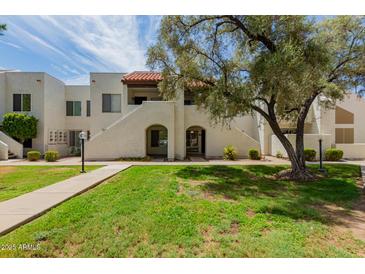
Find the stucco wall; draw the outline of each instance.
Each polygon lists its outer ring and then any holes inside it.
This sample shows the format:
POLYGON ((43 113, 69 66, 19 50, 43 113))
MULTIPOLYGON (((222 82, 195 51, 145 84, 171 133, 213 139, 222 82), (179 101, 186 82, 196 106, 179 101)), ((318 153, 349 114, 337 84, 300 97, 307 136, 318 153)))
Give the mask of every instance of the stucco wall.
POLYGON ((90 73, 90 96, 92 104, 91 113, 92 118, 92 122, 90 125, 91 135, 96 134, 111 124, 119 119, 127 113, 127 87, 120 82, 124 74, 122 73, 90 73), (102 94, 104 93, 117 94, 121 94, 121 113, 102 113, 102 94))
MULTIPOLYGON (((71 130, 83 130, 85 131, 90 129, 90 122, 91 116, 87 118, 87 100, 90 100, 90 86, 65 86, 65 101, 81 101, 81 116, 66 116, 65 112, 66 129, 71 130)), ((64 103, 64 109, 66 109, 66 103, 64 103)), ((95 105, 91 103, 91 109, 95 105)))
POLYGON ((8 160, 8 145, 0 140, 0 160, 8 160))
POLYGON ((37 137, 33 139, 32 144, 34 149, 44 152, 44 147, 45 143, 44 136, 45 132, 44 125, 44 82, 44 73, 32 72, 6 72, 7 91, 6 94, 6 105, 5 112, 13 112, 13 93, 24 93, 31 94, 31 111, 26 113, 34 116, 39 119, 37 131, 37 137))
POLYGON ((341 149, 344 153, 343 157, 349 159, 365 159, 365 143, 356 143, 354 144, 336 144, 336 148, 341 149))
MULTIPOLYGON (((326 149, 331 148, 331 136, 327 134, 322 135, 314 134, 304 134, 304 148, 308 148, 315 149, 316 151, 316 156, 318 159, 319 155, 319 139, 322 138, 322 151, 323 153, 326 149)), ((279 140, 276 135, 272 135, 271 138, 272 142, 271 147, 271 155, 276 156, 277 152, 281 152, 283 156, 284 157, 288 157, 288 156, 284 148, 279 140)), ((296 138, 295 134, 287 134, 285 135, 293 146, 295 149, 295 142, 296 138)))
POLYGON ((23 145, 19 143, 12 138, 6 134, 4 132, 0 131, 0 141, 1 141, 7 145, 8 151, 12 152, 18 158, 23 158, 23 145))
POLYGON ((246 128, 248 132, 252 127, 251 122, 249 117, 239 118, 233 121, 232 122, 230 128, 217 125, 213 126, 207 114, 203 111, 199 111, 193 104, 192 106, 185 106, 185 131, 192 126, 199 126, 206 130, 206 157, 213 158, 222 157, 224 147, 228 145, 233 145, 237 150, 239 157, 248 157, 248 149, 254 148, 260 150, 259 142, 246 134, 246 128))
POLYGON ((173 159, 175 154, 174 143, 175 136, 174 125, 174 102, 144 102, 139 107, 111 125, 104 131, 99 133, 86 143, 85 150, 85 155, 86 159, 116 159, 122 157, 142 157, 146 156, 146 129, 152 125, 161 125, 167 128, 168 132, 168 158, 173 159))
POLYGON ((6 91, 6 77, 4 72, 0 72, 0 123, 2 122, 4 113, 5 113, 6 103, 5 98, 6 100, 6 95, 5 97, 6 91))
POLYGON ((64 130, 66 125, 65 122, 66 109, 65 104, 65 86, 63 82, 45 73, 44 79, 45 83, 44 94, 44 136, 45 144, 44 151, 51 150, 55 150, 59 151, 60 155, 63 156, 67 155, 67 144, 48 144, 48 135, 50 130, 64 130))

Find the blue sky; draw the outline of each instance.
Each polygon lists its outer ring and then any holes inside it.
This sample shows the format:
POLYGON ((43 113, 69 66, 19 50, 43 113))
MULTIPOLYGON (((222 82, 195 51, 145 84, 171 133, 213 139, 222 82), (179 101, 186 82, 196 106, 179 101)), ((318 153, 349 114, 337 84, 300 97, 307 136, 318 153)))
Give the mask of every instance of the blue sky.
POLYGON ((158 16, 0 16, 0 23, 6 23, 8 29, 0 39, 0 69, 13 69, 23 71, 44 71, 60 79, 69 84, 89 84, 89 72, 129 72, 135 70, 145 70, 146 51, 149 45, 155 42, 160 20, 158 16))

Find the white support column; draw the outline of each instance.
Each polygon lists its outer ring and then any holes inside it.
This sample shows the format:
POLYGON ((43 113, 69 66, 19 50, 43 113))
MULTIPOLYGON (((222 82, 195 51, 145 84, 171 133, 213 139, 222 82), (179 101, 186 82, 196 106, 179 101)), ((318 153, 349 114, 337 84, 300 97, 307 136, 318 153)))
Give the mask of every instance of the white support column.
POLYGON ((182 160, 185 159, 186 155, 185 144, 185 134, 184 105, 184 90, 179 88, 176 92, 175 114, 175 155, 176 159, 182 160))

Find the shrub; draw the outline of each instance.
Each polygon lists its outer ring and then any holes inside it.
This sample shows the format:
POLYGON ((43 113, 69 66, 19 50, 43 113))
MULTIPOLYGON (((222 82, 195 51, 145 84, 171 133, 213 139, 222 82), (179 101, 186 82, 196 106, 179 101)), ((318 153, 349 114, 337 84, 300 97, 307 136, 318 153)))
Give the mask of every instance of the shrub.
POLYGON ((249 159, 254 160, 260 160, 260 154, 258 150, 256 149, 250 149, 249 152, 249 159))
POLYGON ((316 151, 313 149, 309 148, 305 148, 304 151, 304 157, 306 161, 314 161, 316 157, 316 151))
POLYGON ((276 157, 279 158, 283 158, 283 155, 281 151, 277 151, 276 153, 276 157))
POLYGON ((332 149, 327 149, 325 152, 325 159, 328 161, 339 161, 343 156, 343 151, 339 149, 331 148, 332 149))
POLYGON ((8 135, 22 143, 27 139, 35 138, 37 135, 37 126, 38 120, 34 117, 26 114, 20 113, 6 113, 3 117, 3 129, 8 135))
POLYGON ((59 159, 59 155, 58 151, 52 151, 50 150, 45 153, 45 157, 44 157, 47 162, 54 162, 58 160, 59 159))
POLYGON ((30 151, 28 152, 27 153, 27 159, 30 161, 38 161, 40 159, 41 155, 42 154, 38 151, 30 151))
POLYGON ((227 145, 224 149, 224 159, 227 160, 236 160, 237 158, 237 153, 235 147, 234 147, 231 145, 227 145))

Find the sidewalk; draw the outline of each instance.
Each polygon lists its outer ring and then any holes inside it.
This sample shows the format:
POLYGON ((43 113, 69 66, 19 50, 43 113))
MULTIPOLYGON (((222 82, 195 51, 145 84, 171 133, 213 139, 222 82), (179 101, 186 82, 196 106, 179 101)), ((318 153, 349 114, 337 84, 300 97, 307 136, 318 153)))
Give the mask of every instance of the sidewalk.
MULTIPOLYGON (((107 166, 112 165, 172 165, 271 165, 286 164, 290 164, 289 160, 283 159, 279 159, 275 157, 270 156, 266 156, 265 160, 261 160, 239 159, 235 161, 231 161, 220 159, 209 160, 197 161, 174 161, 170 162, 164 161, 119 161, 85 161, 85 165, 103 165, 107 166)), ((31 162, 25 159, 17 159, 5 161, 0 161, 0 166, 23 166, 21 165, 30 166, 44 166, 49 165, 54 166, 81 165, 80 157, 66 157, 59 160, 55 162, 48 162, 41 160, 35 162, 31 162)))
POLYGON ((121 171, 130 167, 130 165, 124 164, 120 164, 118 165, 114 165, 106 166, 88 173, 79 175, 58 183, 53 184, 48 186, 6 201, 0 203, 0 235, 5 234, 26 223, 38 217, 47 211, 61 203, 92 188, 121 171))

